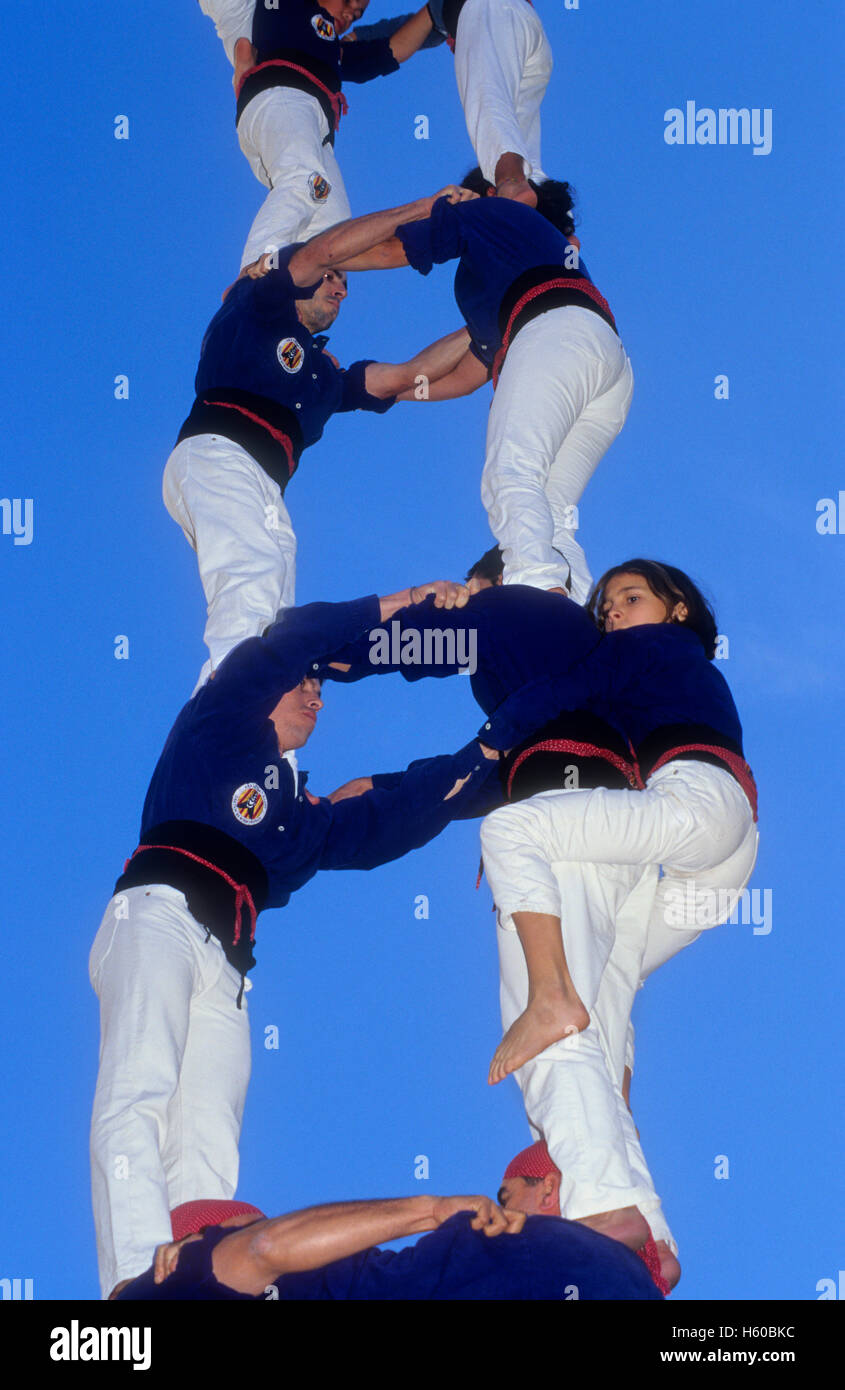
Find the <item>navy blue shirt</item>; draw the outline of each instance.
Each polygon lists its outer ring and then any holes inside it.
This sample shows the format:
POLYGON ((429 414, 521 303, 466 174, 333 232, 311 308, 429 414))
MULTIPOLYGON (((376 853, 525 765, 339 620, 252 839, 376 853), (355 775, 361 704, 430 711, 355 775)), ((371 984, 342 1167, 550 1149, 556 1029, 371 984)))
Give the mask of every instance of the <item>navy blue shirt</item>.
POLYGON ((501 345, 498 314, 506 292, 523 273, 541 265, 570 266, 590 278, 576 247, 536 210, 511 199, 491 197, 454 205, 444 197, 435 202, 430 218, 400 226, 396 234, 402 242, 409 265, 425 276, 434 264, 459 259, 454 285, 455 298, 471 335, 473 353, 489 367, 501 345))
POLYGON ((382 413, 390 408, 396 398, 379 399, 367 393, 364 381, 367 361, 356 362, 347 370, 337 368, 322 349, 326 340, 322 335, 312 336, 297 317, 296 300, 312 298, 321 281, 305 287, 295 286, 287 266, 298 246, 291 245, 278 253, 279 265, 257 280, 246 277, 236 282, 205 332, 195 382, 196 395, 216 390, 235 389, 267 398, 293 411, 300 426, 305 448, 318 441, 331 414, 361 409, 382 413))
POLYGON ((492 714, 510 695, 537 680, 566 673, 601 643, 601 635, 585 610, 567 597, 528 586, 506 585, 480 590, 462 609, 436 609, 433 596, 423 603, 400 610, 393 619, 376 627, 387 634, 387 642, 376 645, 370 632, 329 658, 350 666, 349 672, 335 671, 326 664, 320 668, 321 678, 352 682, 369 675, 399 671, 407 681, 453 675, 466 667, 472 633, 478 666, 470 678, 474 697, 487 715, 492 714), (433 633, 445 636, 432 641, 433 633))
POLYGON ((484 742, 500 749, 514 747, 564 709, 586 708, 609 722, 638 747, 646 737, 662 727, 687 724, 708 726, 741 746, 742 732, 737 711, 726 681, 706 655, 699 637, 681 624, 666 623, 641 625, 606 634, 592 652, 567 674, 551 674, 519 691, 500 707, 481 733, 484 742))
POLYGON ((432 839, 453 819, 466 814, 499 764, 484 757, 475 739, 456 754, 419 760, 385 785, 333 805, 326 797, 313 805, 296 786, 291 765, 282 757, 270 715, 284 693, 296 687, 328 653, 379 624, 379 600, 374 596, 345 603, 317 603, 288 610, 264 635, 241 642, 178 715, 154 772, 143 808, 141 835, 166 822, 190 821, 212 826, 239 841, 259 859, 269 879, 268 907, 285 906, 291 894, 321 869, 369 869, 399 857, 432 839), (462 790, 444 801, 456 780, 472 773, 462 790))
POLYGON ((253 20, 252 41, 257 50, 257 63, 263 62, 280 49, 293 49, 334 69, 339 79, 361 83, 398 70, 399 65, 392 53, 388 38, 362 39, 344 43, 337 34, 333 16, 311 0, 281 0, 278 8, 268 9, 258 0, 253 20))
MULTIPOLYGON (((624 1246, 580 1224, 555 1217, 529 1217, 521 1233, 489 1237, 471 1228, 472 1213, 459 1213, 399 1253, 374 1247, 312 1271, 284 1275, 274 1282, 279 1301, 406 1301, 603 1300, 663 1300, 641 1260, 624 1246)), ((115 1300, 267 1300, 267 1294, 241 1294, 216 1280, 212 1266, 213 1248, 231 1231, 218 1227, 182 1247, 176 1270, 160 1285, 154 1285, 152 1268, 131 1282, 115 1300)))

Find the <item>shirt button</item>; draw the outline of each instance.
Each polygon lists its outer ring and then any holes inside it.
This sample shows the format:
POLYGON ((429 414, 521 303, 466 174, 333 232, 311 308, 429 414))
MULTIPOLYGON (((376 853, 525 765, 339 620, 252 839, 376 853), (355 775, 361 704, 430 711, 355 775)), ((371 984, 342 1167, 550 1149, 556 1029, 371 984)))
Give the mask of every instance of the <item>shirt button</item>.
POLYGON ((491 724, 489 722, 484 725, 484 729, 488 730, 491 728, 491 724))
POLYGON ((281 825, 276 828, 280 831, 284 831, 285 827, 282 825, 281 825))
POLYGON ((316 373, 312 373, 312 378, 313 380, 317 380, 317 375, 316 373))
POLYGON ((300 402, 296 402, 296 409, 300 409, 301 408, 301 404, 300 402))

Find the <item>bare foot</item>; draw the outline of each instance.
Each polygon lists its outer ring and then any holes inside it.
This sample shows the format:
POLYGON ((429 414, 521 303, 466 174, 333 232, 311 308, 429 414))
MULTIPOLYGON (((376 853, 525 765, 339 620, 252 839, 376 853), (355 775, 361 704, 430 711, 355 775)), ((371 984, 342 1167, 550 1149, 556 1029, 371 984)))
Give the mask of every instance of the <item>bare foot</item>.
POLYGON ((560 990, 536 996, 508 1030, 494 1055, 488 1075, 488 1084, 496 1084, 553 1043, 583 1030, 589 1025, 589 1014, 577 994, 573 991, 560 990))
POLYGON ((681 1269, 678 1259, 665 1241, 656 1241, 656 1247, 660 1262, 660 1273, 672 1290, 681 1278, 681 1269))
POLYGON ((632 1251, 636 1251, 644 1245, 650 1234, 650 1228, 638 1209, 633 1206, 579 1218, 579 1222, 611 1238, 619 1241, 632 1251))
POLYGON ((235 60, 233 82, 236 94, 239 89, 245 75, 255 64, 257 56, 257 52, 248 38, 242 37, 236 41, 234 52, 235 60))

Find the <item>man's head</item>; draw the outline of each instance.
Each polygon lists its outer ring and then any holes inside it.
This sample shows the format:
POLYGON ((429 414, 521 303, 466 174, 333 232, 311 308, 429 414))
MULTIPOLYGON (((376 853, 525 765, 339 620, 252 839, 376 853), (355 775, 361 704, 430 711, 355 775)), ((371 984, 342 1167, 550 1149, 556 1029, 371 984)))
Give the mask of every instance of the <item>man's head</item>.
POLYGON ((487 587, 500 586, 503 582, 503 560, 501 548, 495 544, 471 567, 466 576, 466 582, 472 595, 487 587))
POLYGON ((339 35, 344 33, 361 18, 368 5, 368 0, 320 0, 320 6, 334 18, 336 31, 339 35))
POLYGON ((322 332, 333 324, 338 314, 340 305, 347 295, 346 272, 330 269, 324 273, 321 283, 311 298, 295 300, 299 319, 310 333, 314 334, 322 332))
MULTIPOLYGON (((537 184, 529 178, 528 183, 536 196, 536 210, 549 221, 565 236, 570 237, 574 232, 575 225, 571 213, 574 203, 574 192, 568 182, 549 179, 537 184)), ((480 168, 476 167, 469 172, 462 181, 462 186, 476 193, 481 197, 496 196, 496 187, 482 176, 480 168)))
POLYGON ((561 1177, 560 1171, 552 1161, 544 1141, 539 1141, 520 1152, 506 1168, 502 1184, 497 1195, 498 1204, 505 1209, 523 1211, 530 1215, 548 1215, 560 1216, 559 1194, 561 1177))
POLYGON ((270 717, 275 727, 281 753, 294 750, 304 745, 315 727, 318 713, 323 706, 320 680, 308 676, 297 686, 284 695, 273 710, 270 717))

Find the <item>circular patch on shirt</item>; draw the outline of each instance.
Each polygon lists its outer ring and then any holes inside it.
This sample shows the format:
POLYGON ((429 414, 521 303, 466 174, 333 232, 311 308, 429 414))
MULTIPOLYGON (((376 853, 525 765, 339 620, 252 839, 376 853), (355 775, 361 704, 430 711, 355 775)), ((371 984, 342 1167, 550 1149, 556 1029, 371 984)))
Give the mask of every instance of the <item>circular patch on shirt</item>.
POLYGON ((286 372, 293 374, 301 369, 304 359, 304 352, 302 347, 296 339, 291 336, 280 341, 277 346, 277 357, 281 365, 286 372))
POLYGON ((314 14, 311 19, 311 23, 317 35, 322 39, 329 41, 334 40, 336 36, 335 27, 332 20, 320 14, 314 14))
POLYGON ((309 176, 308 183, 309 192, 311 199, 317 203, 325 202, 331 191, 331 186, 327 179, 320 173, 316 171, 309 176))
POLYGON ((231 804, 232 810, 237 820, 246 825, 254 825, 263 820, 268 808, 268 801, 265 792, 258 784, 251 783, 240 786, 234 793, 231 804))

